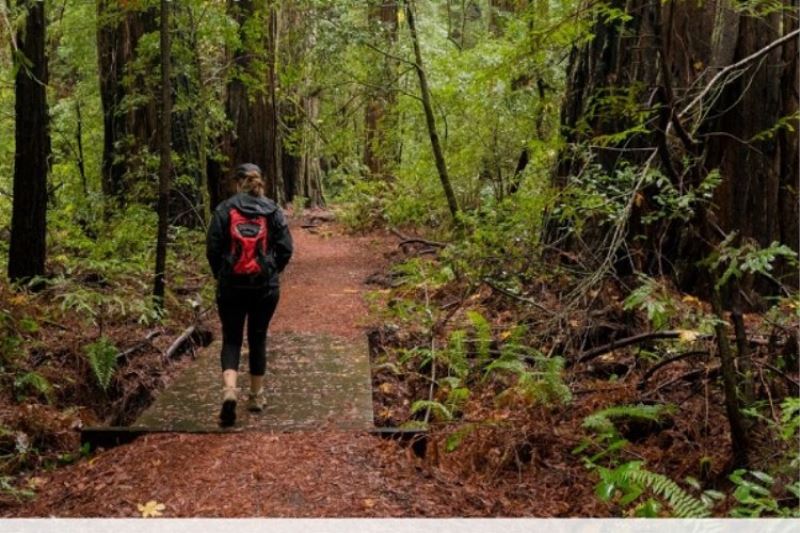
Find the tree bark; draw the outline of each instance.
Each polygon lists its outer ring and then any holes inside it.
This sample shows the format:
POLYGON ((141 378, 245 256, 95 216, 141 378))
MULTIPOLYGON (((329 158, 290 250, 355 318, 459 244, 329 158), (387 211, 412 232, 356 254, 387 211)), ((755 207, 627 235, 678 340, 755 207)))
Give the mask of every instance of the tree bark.
MULTIPOLYGON (((380 88, 372 91, 366 104, 365 119, 365 131, 364 164, 372 175, 378 177, 386 177, 386 169, 391 159, 392 149, 389 139, 388 132, 391 128, 390 118, 387 114, 394 103, 394 93, 391 86, 394 82, 395 73, 397 69, 396 61, 384 55, 377 63, 377 67, 373 73, 373 85, 380 88)), ((380 0, 378 4, 368 6, 368 23, 378 35, 382 36, 380 45, 390 51, 397 38, 397 18, 398 6, 397 2, 380 0)))
POLYGON ((168 226, 170 181, 172 165, 171 160, 172 153, 171 149, 172 129, 171 124, 172 102, 171 70, 170 19, 170 0, 161 0, 160 54, 161 62, 161 109, 159 186, 158 203, 158 220, 154 290, 154 298, 157 306, 162 308, 165 291, 165 276, 167 245, 167 234, 168 226))
POLYGON ((223 150, 228 163, 217 168, 212 163, 209 173, 210 195, 215 204, 235 192, 234 183, 228 177, 230 169, 246 162, 257 164, 266 176, 268 194, 276 200, 282 200, 281 150, 276 91, 277 78, 278 8, 276 3, 268 0, 228 0, 228 12, 239 25, 240 46, 231 52, 234 69, 227 87, 226 104, 226 114, 233 124, 233 131, 222 139, 223 150))
POLYGON ((155 152, 157 148, 157 100, 149 97, 144 104, 131 107, 125 106, 125 99, 137 94, 151 94, 142 76, 131 76, 131 66, 136 58, 139 41, 146 33, 157 30, 155 10, 139 11, 134 7, 111 0, 97 0, 98 27, 97 32, 98 66, 101 99, 104 119, 104 141, 102 163, 102 188, 104 195, 122 206, 127 202, 130 188, 129 176, 142 168, 141 151, 146 149, 155 152))
POLYGON ((48 108, 46 94, 48 79, 48 69, 45 48, 46 23, 44 2, 30 2, 26 0, 18 0, 17 5, 26 12, 24 25, 16 33, 17 52, 24 57, 24 63, 16 54, 15 101, 16 124, 15 129, 15 150, 13 184, 13 199, 8 274, 11 281, 22 281, 45 274, 46 245, 47 183, 51 150, 48 108))

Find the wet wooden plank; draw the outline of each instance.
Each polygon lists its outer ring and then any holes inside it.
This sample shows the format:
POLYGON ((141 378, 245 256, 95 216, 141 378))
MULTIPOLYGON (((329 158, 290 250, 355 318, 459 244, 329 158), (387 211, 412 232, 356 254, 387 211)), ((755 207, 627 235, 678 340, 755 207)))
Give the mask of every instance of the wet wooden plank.
MULTIPOLYGON (((237 407, 237 424, 224 431, 289 431, 327 427, 340 430, 368 431, 374 428, 370 368, 366 339, 352 340, 321 334, 280 333, 270 336, 268 344, 267 375, 265 381, 266 407, 263 413, 251 413, 246 410, 246 392, 249 386, 246 368, 247 355, 243 354, 239 377, 240 401, 237 407)), ((201 352, 196 361, 181 374, 129 428, 130 432, 167 431, 205 432, 218 431, 218 415, 222 393, 219 362, 220 345, 217 341, 201 352)))

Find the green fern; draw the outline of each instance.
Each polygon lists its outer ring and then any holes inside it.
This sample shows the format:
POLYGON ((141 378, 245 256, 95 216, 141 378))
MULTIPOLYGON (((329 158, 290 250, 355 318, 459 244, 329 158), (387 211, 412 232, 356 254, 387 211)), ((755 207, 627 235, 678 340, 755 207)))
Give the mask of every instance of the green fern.
POLYGON ((660 474, 644 470, 632 470, 627 475, 632 482, 645 486, 657 495, 663 497, 669 504, 673 508, 675 516, 682 518, 697 518, 708 517, 710 513, 708 509, 702 501, 690 495, 669 478, 660 474))
POLYGON ((453 419, 453 413, 443 404, 441 402, 429 400, 418 400, 411 405, 411 414, 415 414, 424 410, 430 410, 438 420, 445 421, 449 421, 453 419))
POLYGON ((629 504, 637 498, 646 490, 664 499, 672 509, 674 516, 681 518, 701 518, 710 516, 709 508, 703 501, 689 494, 669 478, 663 475, 643 469, 641 461, 633 461, 625 464, 613 470, 601 469, 601 483, 597 486, 597 491, 601 498, 608 501, 620 490, 623 494, 620 502, 624 505, 629 504))
POLYGON ((104 391, 108 389, 114 373, 116 369, 118 349, 105 337, 101 337, 100 339, 84 347, 89 363, 99 384, 104 391))
POLYGON ((449 336, 447 348, 443 353, 448 363, 450 372, 462 379, 466 377, 469 372, 469 366, 466 355, 467 353, 466 346, 466 331, 459 329, 451 332, 449 336))
POLYGON ((517 345, 515 349, 501 348, 501 356, 487 365, 485 371, 484 378, 496 372, 502 371, 517 375, 517 381, 513 389, 524 396, 531 404, 535 403, 546 404, 558 403, 565 404, 571 402, 572 396, 569 387, 563 382, 562 375, 564 364, 564 359, 560 357, 547 357, 530 348, 517 345))
POLYGON ((530 400, 543 404, 559 403, 566 404, 572 400, 572 392, 562 379, 565 360, 561 357, 547 357, 543 355, 532 355, 533 366, 531 371, 521 374, 517 385, 530 400))
POLYGON ((53 388, 50 382, 43 376, 36 372, 33 371, 29 372, 25 372, 15 377, 14 382, 14 387, 18 392, 23 394, 28 391, 31 390, 37 394, 44 397, 48 403, 52 402, 53 396, 53 388))
POLYGON ((471 323, 475 331, 475 341, 477 354, 480 360, 484 362, 490 359, 491 344, 493 340, 490 324, 482 314, 471 310, 467 312, 467 316, 471 323))
POLYGON ((585 428, 601 434, 615 433, 616 429, 613 421, 617 419, 624 419, 642 421, 649 421, 658 422, 666 415, 674 413, 674 406, 668 405, 649 405, 639 404, 637 405, 624 405, 614 406, 600 410, 584 418, 582 425, 585 428))

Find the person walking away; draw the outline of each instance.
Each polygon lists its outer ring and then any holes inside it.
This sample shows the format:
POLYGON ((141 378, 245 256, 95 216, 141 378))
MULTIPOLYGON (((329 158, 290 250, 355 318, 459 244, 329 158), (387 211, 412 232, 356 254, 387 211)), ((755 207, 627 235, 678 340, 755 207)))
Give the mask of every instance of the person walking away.
POLYGON ((249 351, 250 387, 247 402, 248 411, 259 412, 264 409, 263 383, 266 366, 266 350, 267 330, 279 300, 279 276, 290 260, 293 249, 292 238, 281 210, 275 202, 265 197, 265 183, 260 169, 257 165, 246 163, 236 168, 237 194, 219 204, 215 210, 207 234, 207 258, 217 284, 216 300, 222 327, 222 340, 221 359, 223 386, 223 397, 219 420, 222 426, 232 426, 236 421, 237 380, 244 328, 246 320, 249 351))

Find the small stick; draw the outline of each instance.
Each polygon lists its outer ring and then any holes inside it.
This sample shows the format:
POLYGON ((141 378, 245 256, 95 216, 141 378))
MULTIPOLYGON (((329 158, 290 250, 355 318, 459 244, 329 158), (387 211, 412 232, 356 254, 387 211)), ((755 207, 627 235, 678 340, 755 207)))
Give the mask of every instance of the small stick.
MULTIPOLYGON (((683 332, 678 330, 665 330, 667 331, 650 332, 636 335, 615 341, 594 349, 590 350, 579 355, 576 360, 577 363, 582 363, 596 358, 615 349, 624 347, 649 340, 664 339, 674 339, 679 338, 683 332)), ((696 339, 706 339, 711 338, 711 335, 698 335, 696 339)))
POLYGON ((173 358, 175 354, 183 343, 190 338, 195 331, 196 327, 193 325, 184 330, 182 334, 175 340, 165 353, 165 358, 169 359, 173 358))
POLYGON ((484 278, 482 281, 491 288, 502 294, 519 301, 530 305, 550 315, 554 315, 554 312, 533 300, 516 294, 496 285, 488 278, 484 278))
POLYGON ((638 389, 643 389, 646 385, 650 377, 659 369, 669 364, 697 355, 708 355, 708 352, 703 350, 698 350, 694 351, 689 351, 661 361, 649 369, 644 375, 637 386, 638 389))
POLYGON ((402 246, 406 244, 423 244, 434 247, 443 248, 449 244, 436 241, 433 241, 416 237, 409 237, 404 235, 394 228, 389 228, 390 232, 402 240, 397 246, 402 246))

